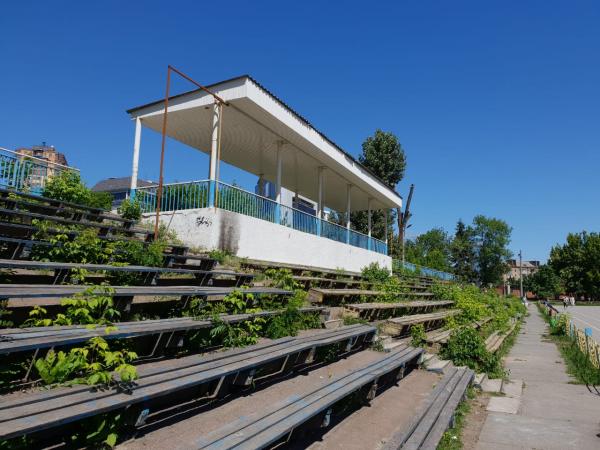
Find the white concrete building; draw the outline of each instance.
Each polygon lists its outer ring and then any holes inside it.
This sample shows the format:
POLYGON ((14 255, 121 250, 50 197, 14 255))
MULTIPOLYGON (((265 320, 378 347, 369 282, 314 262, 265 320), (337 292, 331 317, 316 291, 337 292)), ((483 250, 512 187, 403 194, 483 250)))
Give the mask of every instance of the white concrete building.
MULTIPOLYGON (((241 257, 266 261, 356 271, 373 262, 391 269, 391 259, 387 254, 387 242, 352 230, 348 212, 358 211, 387 210, 403 205, 400 196, 283 102, 249 76, 243 76, 207 86, 211 93, 199 89, 169 98, 166 134, 192 148, 210 154, 210 162, 206 179, 199 177, 199 181, 163 185, 160 220, 169 224, 188 245, 208 249, 225 249, 241 257), (270 199, 219 181, 219 161, 224 161, 275 185, 275 200, 270 199), (317 206, 315 214, 291 207, 282 197, 284 187, 297 197, 312 200, 317 206), (328 222, 324 217, 325 208, 345 213, 347 218, 345 227, 328 222)), ((165 101, 161 100, 127 111, 135 121, 135 133, 131 189, 144 206, 146 220, 152 220, 156 206, 157 186, 137 188, 137 178, 142 126, 162 133, 165 101)))

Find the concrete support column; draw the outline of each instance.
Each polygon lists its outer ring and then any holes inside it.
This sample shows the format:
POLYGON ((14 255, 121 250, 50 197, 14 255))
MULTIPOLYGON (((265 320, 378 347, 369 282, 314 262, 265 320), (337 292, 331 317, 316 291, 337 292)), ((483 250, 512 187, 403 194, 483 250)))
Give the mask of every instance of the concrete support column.
POLYGON ((370 197, 368 200, 368 250, 371 250, 372 244, 371 246, 372 228, 372 207, 371 209, 372 200, 370 197))
POLYGON ((213 106, 213 120, 212 131, 211 148, 209 168, 209 207, 214 207, 215 205, 217 175, 219 135, 220 119, 220 106, 216 100, 213 106))
POLYGON ((347 236, 346 240, 348 245, 350 242, 350 232, 351 224, 350 220, 351 204, 351 193, 352 185, 348 184, 347 186, 346 195, 347 199, 346 200, 346 220, 347 236))
POLYGON ((321 236, 322 231, 323 209, 323 179, 324 167, 320 166, 322 167, 318 167, 318 193, 317 216, 317 236, 321 236))
POLYGON ((137 187, 138 172, 139 162, 139 156, 141 140, 141 130, 142 126, 140 117, 135 117, 135 128, 134 147, 133 152, 132 171, 130 183, 130 198, 135 198, 135 190, 137 187))
POLYGON ((281 223, 281 195, 282 173, 283 152, 282 150, 284 142, 280 141, 277 141, 276 160, 276 183, 275 187, 276 191, 276 195, 275 202, 276 200, 275 211, 275 223, 281 223))

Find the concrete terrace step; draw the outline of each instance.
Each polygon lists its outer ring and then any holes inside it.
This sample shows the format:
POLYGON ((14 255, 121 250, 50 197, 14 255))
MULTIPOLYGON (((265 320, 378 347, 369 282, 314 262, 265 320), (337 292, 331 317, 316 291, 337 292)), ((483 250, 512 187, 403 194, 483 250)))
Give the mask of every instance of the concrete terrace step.
MULTIPOLYGON (((197 355, 138 366, 139 378, 128 393, 119 388, 97 389, 82 385, 6 395, 0 398, 0 438, 7 439, 54 428, 99 414, 129 406, 143 403, 148 415, 153 400, 164 402, 167 396, 175 401, 177 393, 193 388, 197 390, 203 385, 211 393, 208 397, 218 397, 220 389, 234 385, 248 386, 266 377, 275 375, 313 362, 318 348, 331 345, 338 355, 361 349, 370 342, 375 332, 373 327, 358 325, 336 330, 325 330, 303 337, 281 339, 240 349, 236 349, 203 356, 197 355)), ((130 408, 130 414, 135 414, 135 408, 130 408)))

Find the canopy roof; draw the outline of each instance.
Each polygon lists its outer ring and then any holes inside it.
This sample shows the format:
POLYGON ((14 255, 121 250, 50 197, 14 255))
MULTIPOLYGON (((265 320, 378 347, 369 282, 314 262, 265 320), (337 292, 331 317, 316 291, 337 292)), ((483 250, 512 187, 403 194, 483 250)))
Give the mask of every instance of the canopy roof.
MULTIPOLYGON (((282 186, 314 200, 318 199, 318 168, 323 166, 323 205, 338 211, 346 211, 346 186, 351 185, 351 211, 366 210, 370 197, 372 209, 396 208, 402 205, 402 198, 357 161, 252 78, 246 75, 208 86, 210 90, 227 102, 223 109, 221 128, 221 160, 258 176, 262 174, 266 180, 276 182, 276 158, 277 142, 283 142, 282 186)), ((205 153, 210 153, 214 99, 211 95, 201 90, 196 90, 171 97, 169 101, 167 135, 205 153)), ((165 101, 160 100, 126 111, 134 118, 139 117, 143 125, 161 133, 165 101)))

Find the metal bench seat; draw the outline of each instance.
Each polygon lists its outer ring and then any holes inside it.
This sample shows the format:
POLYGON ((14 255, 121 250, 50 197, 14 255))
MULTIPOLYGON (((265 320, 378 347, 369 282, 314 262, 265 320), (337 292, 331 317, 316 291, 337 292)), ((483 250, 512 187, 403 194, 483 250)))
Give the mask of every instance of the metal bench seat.
POLYGON ((136 222, 131 219, 126 219, 114 214, 112 214, 102 209, 88 206, 66 201, 54 199, 50 198, 2 188, 0 188, 0 202, 7 204, 13 204, 16 202, 26 205, 44 206, 48 208, 53 208, 57 210, 68 210, 84 212, 92 219, 97 218, 121 222, 127 227, 132 225, 136 222), (9 194, 18 198, 9 198, 9 194), (33 202, 26 201, 33 200, 33 202))
POLYGON ((431 312, 433 310, 454 305, 453 301, 444 300, 436 301, 426 301, 415 300, 413 301, 390 303, 363 303, 344 305, 345 311, 348 315, 363 318, 369 320, 377 320, 389 317, 393 317, 400 314, 411 314, 431 312))
POLYGON ((408 427, 395 433, 389 441, 383 446, 381 450, 435 450, 439 443, 444 433, 453 422, 456 409, 465 396, 467 389, 474 379, 474 373, 471 369, 452 367, 440 381, 433 390, 422 407, 408 427))
POLYGON ((100 234, 105 235, 114 235, 121 233, 131 236, 138 235, 143 235, 145 240, 152 240, 154 236, 153 232, 145 229, 129 227, 127 228, 106 223, 67 219, 53 215, 48 215, 12 209, 0 208, 0 216, 24 219, 27 223, 34 219, 42 220, 65 225, 74 225, 95 228, 99 229, 100 234))
POLYGON ((406 368, 415 367, 422 350, 408 347, 384 355, 378 360, 365 365, 347 374, 333 379, 309 392, 301 392, 271 406, 265 411, 260 411, 250 416, 240 418, 214 431, 189 442, 185 447, 216 450, 235 449, 253 449, 269 447, 290 439, 293 431, 309 421, 324 416, 321 427, 326 427, 330 422, 329 417, 336 412, 336 404, 358 391, 365 393, 366 401, 372 400, 383 386, 395 383, 403 377, 406 368))
POLYGON ((393 336, 405 335, 409 330, 411 326, 418 324, 424 324, 426 329, 431 329, 436 328, 444 322, 448 318, 462 313, 463 312, 459 309, 450 310, 423 314, 409 315, 387 319, 383 324, 383 332, 393 336))
MULTIPOLYGON (((0 269, 20 269, 37 271, 42 270, 52 270, 56 273, 53 278, 53 284, 61 283, 67 280, 71 271, 77 269, 82 269, 92 272, 104 271, 109 272, 120 272, 146 274, 145 284, 154 284, 161 274, 171 274, 192 275, 198 279, 200 285, 204 285, 216 276, 234 277, 238 287, 251 281, 255 276, 251 274, 239 273, 227 270, 210 270, 188 269, 157 267, 131 265, 121 266, 106 264, 87 264, 56 262, 34 261, 20 260, 0 259, 0 269)), ((189 282, 189 280, 184 279, 183 282, 189 282)))
POLYGON ((83 386, 78 386, 31 392, 27 394, 11 394, 0 398, 0 438, 8 439, 60 426, 92 416, 127 407, 129 414, 136 410, 133 406, 138 405, 137 413, 141 413, 140 418, 147 416, 154 399, 169 399, 179 392, 208 385, 212 392, 203 398, 218 398, 221 389, 234 384, 247 386, 261 379, 286 372, 313 362, 317 348, 334 344, 342 354, 362 348, 371 340, 375 332, 373 327, 358 325, 332 330, 324 330, 307 337, 285 338, 240 349, 230 350, 206 356, 198 355, 137 366, 139 378, 135 382, 135 387, 128 392, 115 388, 101 390, 83 386), (273 371, 259 376, 256 370, 270 366, 273 371))
MULTIPOLYGON (((288 296, 293 292, 281 289, 265 287, 253 287, 242 289, 227 287, 189 286, 132 286, 128 287, 118 286, 103 286, 112 290, 112 297, 125 302, 127 311, 127 305, 137 296, 144 297, 134 303, 146 303, 156 301, 154 297, 173 297, 186 301, 193 297, 205 298, 226 296, 237 290, 245 296, 249 294, 256 296, 265 295, 288 296)), ((0 284, 0 299, 9 299, 8 308, 23 307, 61 305, 61 299, 76 294, 81 293, 90 288, 90 286, 80 285, 40 285, 0 284)), ((105 295, 103 289, 98 289, 95 295, 105 295)))
MULTIPOLYGON (((353 298, 363 296, 367 296, 374 297, 389 294, 383 291, 375 290, 347 289, 328 289, 312 288, 309 290, 308 297, 309 301, 317 303, 322 303, 329 298, 353 298)), ((432 298, 434 294, 429 292, 404 292, 395 294, 398 299, 404 298, 407 299, 428 298, 432 298)))
MULTIPOLYGON (((100 336, 106 340, 117 339, 134 338, 151 335, 160 335, 213 327, 214 321, 211 319, 198 319, 191 317, 181 317, 166 319, 147 320, 128 322, 116 322, 109 327, 101 325, 91 328, 86 325, 56 326, 0 329, 0 354, 7 354, 26 351, 71 345, 84 342, 93 337, 100 336)), ((236 323, 260 317, 269 317, 280 314, 285 310, 273 310, 249 314, 219 315, 221 321, 227 323, 236 323)), ((300 313, 314 313, 321 312, 323 308, 315 307, 299 308, 300 313)))
MULTIPOLYGON (((8 253, 3 256, 9 256, 13 259, 19 259, 24 257, 24 249, 30 249, 35 246, 45 246, 56 245, 47 241, 31 239, 38 230, 36 226, 31 225, 7 222, 0 221, 0 242, 4 242, 8 244, 8 253)), ((196 267, 201 270, 212 270, 216 264, 216 260, 204 255, 195 255, 187 254, 188 247, 184 246, 170 244, 171 251, 167 251, 163 253, 165 267, 176 266, 173 262, 197 261, 196 267)), ((134 238, 128 237, 100 236, 97 237, 106 241, 140 241, 134 238)), ((47 231, 51 233, 66 233, 73 240, 80 232, 73 230, 64 232, 50 228, 47 231)), ((147 245, 149 241, 142 241, 147 245)))

